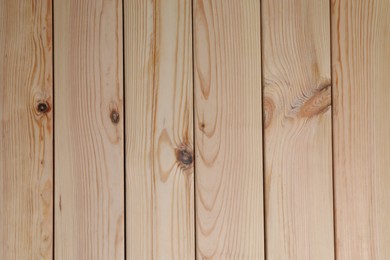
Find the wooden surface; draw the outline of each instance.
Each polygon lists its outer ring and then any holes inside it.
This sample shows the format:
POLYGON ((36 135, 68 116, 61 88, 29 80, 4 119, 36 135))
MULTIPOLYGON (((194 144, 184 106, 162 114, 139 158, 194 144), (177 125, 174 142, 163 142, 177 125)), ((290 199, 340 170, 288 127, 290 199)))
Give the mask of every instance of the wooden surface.
POLYGON ((390 2, 386 0, 245 0, 53 0, 0 0, 0 259, 94 259, 281 259, 356 259, 369 260, 390 259, 390 113, 390 2))
POLYGON ((158 0, 154 1, 128 0, 125 3, 125 33, 126 127, 126 167, 127 251, 127 259, 193 259, 195 238, 194 229, 194 185, 193 162, 193 112, 192 43, 191 0, 158 0))
POLYGON ((0 151, 0 259, 52 259, 52 221, 53 205, 52 200, 53 178, 52 142, 53 136, 52 97, 52 10, 51 1, 0 0, 0 151), (38 109, 39 104, 46 104, 46 110, 38 109))
POLYGON ((54 0, 55 105, 55 259, 124 259, 124 178, 123 93, 122 15, 121 0, 105 1, 101 0, 71 1, 54 0))
POLYGON ((196 217, 197 259, 264 259, 263 241, 263 195, 262 132, 262 109, 260 11, 260 2, 256 0, 242 1, 228 1, 218 0, 212 1, 194 0, 194 57, 195 111, 196 181, 196 217))
POLYGON ((332 35, 333 45, 332 52, 334 96, 334 158, 335 194, 337 251, 337 259, 390 259, 390 117, 390 90, 389 86, 390 64, 390 2, 386 0, 344 1, 332 0, 332 35))
POLYGON ((330 38, 329 2, 325 0, 314 1, 304 0, 285 1, 281 0, 266 0, 262 2, 263 41, 264 109, 265 175, 266 235, 267 259, 333 259, 333 233, 331 117, 330 38))

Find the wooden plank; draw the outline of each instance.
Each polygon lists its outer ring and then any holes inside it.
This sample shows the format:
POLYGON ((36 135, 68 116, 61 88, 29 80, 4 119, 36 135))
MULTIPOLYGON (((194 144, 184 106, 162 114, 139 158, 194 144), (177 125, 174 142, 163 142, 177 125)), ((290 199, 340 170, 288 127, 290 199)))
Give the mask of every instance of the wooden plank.
POLYGON ((372 0, 356 1, 332 0, 332 58, 334 95, 334 155, 336 234, 337 242, 336 253, 337 259, 390 259, 390 138, 390 91, 388 78, 390 74, 390 2, 386 0, 372 0))
POLYGON ((262 137, 261 45, 260 28, 260 0, 238 1, 215 0, 211 1, 194 0, 194 8, 195 112, 196 176, 196 217, 197 255, 198 259, 264 259, 263 242, 263 190, 262 137))
POLYGON ((157 0, 153 1, 135 0, 126 0, 124 4, 125 28, 126 133, 126 165, 127 255, 127 259, 193 259, 195 250, 194 241, 194 213, 193 146, 193 114, 192 45, 191 0, 157 0))
POLYGON ((263 55, 265 135, 265 194, 267 259, 334 259, 333 224, 331 110, 330 39, 329 1, 296 0, 292 1, 276 0, 264 0, 262 6, 263 36, 263 55))
POLYGON ((53 172, 52 155, 53 120, 52 115, 52 12, 51 1, 0 0, 0 159, 0 259, 51 259, 52 255, 53 172))
POLYGON ((124 259, 124 162, 123 111, 122 16, 122 1, 84 0, 86 1, 70 0, 54 0, 55 76, 55 259, 124 259))

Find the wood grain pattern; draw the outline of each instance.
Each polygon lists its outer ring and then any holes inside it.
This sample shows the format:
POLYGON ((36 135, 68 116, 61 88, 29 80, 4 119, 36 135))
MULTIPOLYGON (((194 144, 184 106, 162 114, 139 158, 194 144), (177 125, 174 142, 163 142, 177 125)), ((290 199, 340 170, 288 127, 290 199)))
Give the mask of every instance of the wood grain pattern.
POLYGON ((133 0, 126 0, 124 5, 125 23, 125 51, 126 107, 126 164, 127 232, 127 259, 193 259, 195 251, 194 226, 194 205, 193 154, 193 106, 191 1, 187 0, 157 0, 153 1, 133 0))
POLYGON ((52 253, 52 202, 53 182, 52 145, 53 129, 52 110, 52 10, 51 1, 42 0, 32 1, 15 0, 15 1, 0 0, 0 148, 0 259, 51 259, 52 253), (45 109, 39 109, 39 104, 44 104, 45 109))
POLYGON ((242 1, 230 1, 216 0, 212 1, 194 0, 194 7, 195 110, 196 172, 196 217, 197 255, 198 259, 263 259, 263 197, 262 132, 261 47, 260 26, 260 2, 256 0, 242 1))
POLYGON ((285 1, 281 0, 264 0, 262 6, 263 38, 264 111, 265 129, 264 137, 265 147, 265 194, 267 259, 333 259, 334 255, 333 237, 332 188, 331 115, 330 48, 330 35, 329 2, 325 0, 314 1, 308 0, 285 1))
POLYGON ((390 64, 390 2, 386 0, 370 0, 356 1, 332 0, 332 58, 334 94, 334 153, 335 199, 336 217, 337 259, 390 259, 390 149, 390 90, 389 86, 390 64))
POLYGON ((54 0, 55 76, 55 259, 124 259, 124 169, 123 104, 122 9, 122 2, 118 0, 87 0, 83 1, 73 0, 68 1, 54 0))

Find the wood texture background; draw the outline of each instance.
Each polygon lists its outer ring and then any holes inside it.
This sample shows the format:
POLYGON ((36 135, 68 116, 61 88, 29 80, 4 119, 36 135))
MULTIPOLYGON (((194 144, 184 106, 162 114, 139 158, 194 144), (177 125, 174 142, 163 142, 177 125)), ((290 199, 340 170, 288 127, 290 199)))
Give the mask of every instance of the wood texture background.
POLYGON ((268 259, 333 259, 333 219, 331 110, 330 39, 329 2, 325 0, 316 1, 304 0, 285 1, 281 0, 263 0, 262 5, 264 97, 263 101, 265 120, 264 147, 265 161, 265 198, 267 255, 268 259))
POLYGON ((332 46, 334 119, 334 158, 335 192, 337 255, 337 259, 390 259, 390 117, 390 90, 389 86, 390 64, 390 2, 386 0, 374 1, 370 0, 349 2, 348 1, 332 0, 332 46))
POLYGON ((190 0, 164 0, 148 1, 125 1, 125 47, 126 109, 126 164, 127 234, 127 259, 193 259, 195 254, 194 213, 194 179, 193 160, 184 162, 180 160, 182 153, 187 153, 193 157, 193 109, 192 46, 192 9, 190 0))
POLYGON ((52 69, 52 10, 51 1, 26 1, 20 0, 10 1, 0 0, 0 7, 0 141, 0 259, 51 259, 52 255, 53 215, 53 204, 52 200, 53 184, 53 136, 52 87, 53 76, 52 69), (47 109, 43 112, 38 108, 39 104, 45 104, 47 109))
POLYGON ((287 0, 68 0, 0 0, 0 259, 355 259, 390 259, 390 90, 388 80, 390 73, 390 2, 386 0, 287 0))
POLYGON ((55 80, 55 209, 55 259, 124 259, 124 179, 123 92, 122 9, 121 1, 90 0, 86 1, 71 0, 69 1, 55 0, 54 4, 55 80), (119 123, 113 117, 113 113, 119 114, 119 123))
POLYGON ((262 259, 264 255, 263 244, 263 209, 262 116, 260 10, 260 2, 255 0, 243 1, 213 1, 195 0, 194 5, 194 37, 195 121, 196 171, 196 213, 197 255, 198 259, 262 259))

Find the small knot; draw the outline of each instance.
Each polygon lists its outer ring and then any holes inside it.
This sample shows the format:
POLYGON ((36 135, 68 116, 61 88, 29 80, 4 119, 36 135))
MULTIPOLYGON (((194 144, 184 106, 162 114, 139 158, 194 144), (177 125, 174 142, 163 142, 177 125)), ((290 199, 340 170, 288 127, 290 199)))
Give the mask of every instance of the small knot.
POLYGON ((49 111, 49 104, 48 106, 47 102, 40 102, 37 106, 37 111, 40 113, 45 113, 49 111))
POLYGON ((188 168, 192 165, 193 161, 193 154, 191 150, 187 150, 189 149, 186 147, 181 147, 177 149, 176 150, 176 158, 179 164, 184 168, 188 168))
POLYGON ((111 113, 110 117, 112 122, 112 123, 117 124, 119 123, 119 119, 120 119, 119 113, 115 110, 114 109, 111 113))
POLYGON ((201 122, 203 123, 199 123, 199 127, 201 132, 205 133, 205 129, 206 127, 205 123, 201 122))

